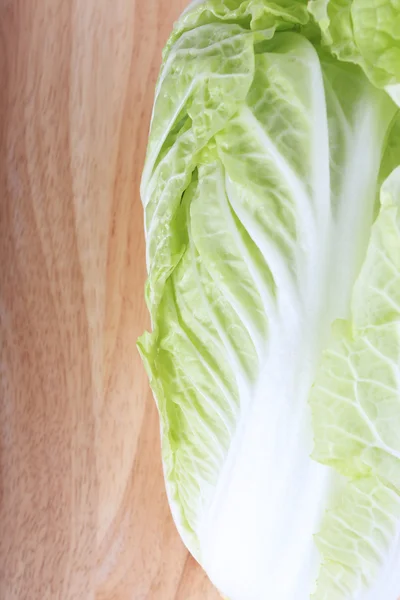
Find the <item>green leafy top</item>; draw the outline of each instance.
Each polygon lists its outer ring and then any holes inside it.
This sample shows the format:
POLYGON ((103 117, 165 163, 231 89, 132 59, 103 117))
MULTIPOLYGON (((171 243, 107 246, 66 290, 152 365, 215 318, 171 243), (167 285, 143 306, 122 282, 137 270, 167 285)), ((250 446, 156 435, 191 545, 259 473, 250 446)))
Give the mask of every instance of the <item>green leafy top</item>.
POLYGON ((400 92, 394 88, 400 84, 400 3, 396 0, 310 0, 309 9, 321 28, 324 42, 338 59, 360 65, 374 84, 380 87, 390 86, 393 94, 400 92))

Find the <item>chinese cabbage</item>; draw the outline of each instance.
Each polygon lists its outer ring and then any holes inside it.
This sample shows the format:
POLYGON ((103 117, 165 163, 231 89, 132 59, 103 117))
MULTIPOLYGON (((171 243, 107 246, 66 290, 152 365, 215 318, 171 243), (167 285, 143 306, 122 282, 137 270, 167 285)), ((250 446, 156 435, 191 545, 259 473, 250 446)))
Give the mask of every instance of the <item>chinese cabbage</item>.
POLYGON ((399 263, 400 144, 398 110, 392 94, 397 75, 381 79, 367 65, 373 54, 350 61, 336 50, 336 37, 345 34, 338 26, 328 39, 326 17, 332 15, 328 1, 308 5, 300 0, 207 0, 188 9, 178 22, 165 49, 158 83, 141 193, 145 212, 148 276, 146 295, 153 328, 138 341, 159 411, 165 480, 172 513, 184 542, 222 593, 232 600, 394 600, 400 595, 400 434, 400 375, 399 263))

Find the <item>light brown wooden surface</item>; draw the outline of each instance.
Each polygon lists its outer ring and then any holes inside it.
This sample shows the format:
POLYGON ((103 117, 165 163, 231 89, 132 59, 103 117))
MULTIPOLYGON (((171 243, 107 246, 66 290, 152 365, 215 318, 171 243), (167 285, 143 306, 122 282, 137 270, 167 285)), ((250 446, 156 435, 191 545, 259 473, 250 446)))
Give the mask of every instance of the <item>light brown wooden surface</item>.
POLYGON ((112 600, 216 600, 218 595, 182 546, 171 520, 162 482, 157 415, 135 346, 136 338, 149 325, 142 294, 145 276, 142 216, 138 190, 154 88, 163 42, 186 0, 0 0, 0 598, 7 600, 112 600))

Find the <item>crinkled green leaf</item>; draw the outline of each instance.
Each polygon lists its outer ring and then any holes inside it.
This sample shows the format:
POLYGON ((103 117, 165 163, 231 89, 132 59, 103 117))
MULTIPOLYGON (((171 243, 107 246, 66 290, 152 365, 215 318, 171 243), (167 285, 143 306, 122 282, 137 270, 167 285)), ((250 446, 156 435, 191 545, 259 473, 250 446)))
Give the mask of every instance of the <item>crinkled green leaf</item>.
MULTIPOLYGON (((351 310, 352 322, 335 324, 333 341, 325 352, 311 397, 315 438, 314 458, 322 463, 330 465, 350 479, 337 508, 328 512, 317 540, 324 562, 315 598, 319 600, 331 597, 326 591, 326 581, 330 580, 330 589, 337 594, 343 589, 353 591, 355 581, 360 589, 371 584, 400 531, 400 227, 400 166, 391 174, 382 187, 380 212, 373 229, 365 262, 354 288, 351 310)), ((395 561, 388 576, 397 577, 395 561)))
POLYGON ((398 0, 310 0, 309 9, 321 28, 324 42, 340 60, 352 62, 361 66, 373 83, 379 86, 389 86, 388 90, 399 106, 400 95, 398 91, 400 84, 400 4, 398 0))

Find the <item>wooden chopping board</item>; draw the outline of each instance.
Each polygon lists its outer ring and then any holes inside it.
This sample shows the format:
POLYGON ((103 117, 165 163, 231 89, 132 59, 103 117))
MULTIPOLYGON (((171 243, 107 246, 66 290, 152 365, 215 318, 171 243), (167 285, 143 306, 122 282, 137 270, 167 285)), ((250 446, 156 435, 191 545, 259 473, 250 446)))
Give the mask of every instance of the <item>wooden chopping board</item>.
POLYGON ((170 517, 161 472, 157 414, 135 345, 137 338, 149 324, 143 298, 145 274, 144 246, 139 187, 154 89, 163 44, 185 0, 0 0, 0 526, 0 598, 7 600, 216 600, 219 596, 182 545, 170 517))

